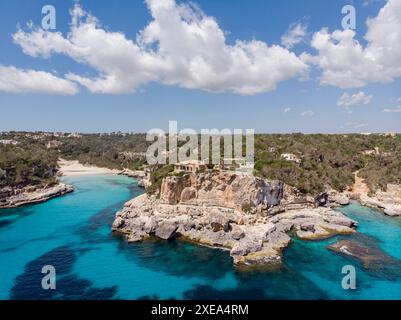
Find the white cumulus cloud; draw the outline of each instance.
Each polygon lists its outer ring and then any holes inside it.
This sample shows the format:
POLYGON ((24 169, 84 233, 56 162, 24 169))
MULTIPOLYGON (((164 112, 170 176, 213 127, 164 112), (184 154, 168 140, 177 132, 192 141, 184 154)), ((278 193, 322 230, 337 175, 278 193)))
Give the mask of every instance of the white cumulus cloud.
POLYGON ((315 64, 323 71, 319 81, 323 85, 330 85, 342 88, 351 88, 362 87, 372 83, 390 83, 401 76, 401 0, 388 0, 376 17, 367 19, 367 32, 363 38, 367 41, 365 46, 355 38, 356 33, 352 30, 336 30, 330 33, 326 27, 315 33, 311 45, 319 52, 315 57, 304 53, 303 57, 304 61, 315 64))
POLYGON ((358 91, 360 92, 351 95, 347 93, 345 93, 339 98, 336 105, 344 108, 347 109, 354 106, 365 105, 370 103, 372 99, 372 96, 366 94, 362 91, 358 91))
POLYGON ((78 88, 76 84, 68 80, 56 76, 50 73, 42 71, 28 70, 18 69, 13 66, 4 66, 0 65, 0 91, 17 94, 37 93, 65 95, 73 95, 78 92, 78 88))
POLYGON ((281 37, 281 41, 282 45, 289 49, 303 41, 307 35, 308 31, 307 30, 307 25, 303 23, 293 23, 295 24, 291 24, 286 33, 281 37))
POLYGON ((288 79, 302 77, 308 70, 307 64, 286 48, 256 40, 246 41, 237 40, 234 44, 227 44, 224 31, 220 27, 215 19, 206 15, 193 5, 185 4, 178 4, 173 0, 145 0, 153 20, 137 35, 135 40, 128 39, 124 33, 110 31, 101 25, 99 21, 76 4, 71 12, 72 21, 69 33, 65 36, 58 32, 48 32, 35 27, 26 31, 19 29, 13 36, 14 42, 22 47, 23 52, 34 57, 47 58, 55 54, 63 54, 96 70, 99 74, 95 77, 69 73, 67 78, 80 84, 92 92, 117 94, 135 92, 140 86, 153 82, 193 89, 197 89, 213 92, 231 92, 244 95, 250 95, 274 90, 280 82, 288 79))

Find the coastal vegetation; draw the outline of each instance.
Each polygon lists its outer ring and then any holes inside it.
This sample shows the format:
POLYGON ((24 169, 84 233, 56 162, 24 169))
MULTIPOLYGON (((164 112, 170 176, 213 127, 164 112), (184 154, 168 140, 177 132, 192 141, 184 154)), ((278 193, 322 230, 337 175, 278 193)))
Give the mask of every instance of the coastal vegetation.
POLYGON ((359 172, 359 176, 364 179, 366 183, 372 192, 379 190, 386 190, 388 184, 394 184, 401 185, 401 152, 398 152, 393 155, 373 157, 367 165, 359 172))
POLYGON ((18 145, 5 145, 0 142, 0 189, 7 187, 16 188, 22 188, 28 186, 42 186, 54 184, 56 179, 58 154, 53 150, 47 150, 43 144, 37 143, 28 138, 18 139, 18 145))
MULTIPOLYGON (((366 182, 371 190, 385 189, 388 183, 401 184, 401 135, 369 134, 319 134, 307 135, 299 134, 263 134, 255 136, 255 176, 280 180, 298 189, 303 193, 315 195, 330 187, 338 191, 343 191, 353 184, 355 171, 366 182)), ((0 134, 0 177, 0 187, 52 183, 57 173, 57 159, 78 160, 82 163, 115 169, 127 168, 133 170, 142 169, 146 164, 145 153, 150 143, 146 141, 145 134, 126 134, 122 133, 102 134, 85 134, 11 132, 0 134)), ((160 187, 162 178, 170 174, 173 170, 172 166, 158 166, 151 169, 150 181, 155 185, 147 191, 154 194, 160 187)))
POLYGON ((338 191, 343 191, 354 182, 354 172, 364 168, 370 159, 370 156, 364 154, 364 151, 374 149, 377 143, 376 138, 370 136, 356 135, 329 135, 319 134, 313 135, 292 134, 288 135, 260 135, 256 137, 255 148, 255 174, 270 179, 278 179, 298 189, 303 193, 316 194, 323 191, 327 185, 338 191), (293 161, 283 158, 282 154, 289 154, 293 155, 297 161, 293 161))
POLYGON ((82 163, 113 169, 120 169, 127 168, 133 170, 139 169, 146 163, 145 158, 145 153, 149 145, 145 138, 145 134, 131 134, 115 133, 113 134, 88 134, 64 138, 59 147, 60 154, 66 159, 71 160, 78 160, 82 163))
POLYGON ((120 169, 127 168, 133 170, 140 169, 145 163, 144 153, 148 146, 144 134, 124 134, 120 133, 108 134, 77 134, 34 132, 9 132, 0 134, 0 189, 5 187, 22 188, 29 185, 42 186, 54 183, 58 172, 58 158, 64 158, 70 160, 78 160, 82 163, 113 169, 120 169))
POLYGON ((369 135, 355 134, 339 135, 317 134, 313 135, 293 134, 291 135, 257 135, 255 144, 256 156, 255 170, 256 174, 270 179, 277 179, 297 188, 303 193, 314 194, 321 192, 328 186, 338 191, 343 191, 354 183, 354 173, 358 170, 360 175, 372 190, 385 189, 388 183, 401 184, 401 168, 400 164, 401 148, 401 135, 373 134, 369 135), (296 155, 300 162, 288 161, 282 158, 283 153, 290 153, 296 155))
POLYGON ((147 194, 151 195, 152 194, 156 194, 161 188, 163 178, 173 173, 174 171, 174 166, 172 165, 166 165, 164 166, 153 166, 150 175, 150 185, 146 190, 147 194))

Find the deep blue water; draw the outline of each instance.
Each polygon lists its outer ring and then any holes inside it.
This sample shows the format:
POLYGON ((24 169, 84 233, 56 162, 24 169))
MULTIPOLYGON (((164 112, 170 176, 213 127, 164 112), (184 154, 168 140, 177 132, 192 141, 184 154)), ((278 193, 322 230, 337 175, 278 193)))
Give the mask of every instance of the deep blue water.
POLYGON ((284 253, 284 265, 280 269, 244 271, 234 268, 229 253, 177 241, 170 242, 152 241, 139 244, 128 244, 118 237, 111 234, 110 227, 116 211, 122 208, 124 202, 143 192, 132 179, 123 176, 103 175, 63 178, 66 182, 74 185, 76 189, 74 193, 41 204, 14 209, 0 210, 0 299, 184 299, 401 299, 401 251, 401 219, 385 217, 382 213, 362 207, 355 203, 340 210, 359 222, 359 230, 369 242, 394 258, 397 263, 377 270, 364 269, 359 263, 340 256, 325 248, 339 238, 333 238, 323 241, 307 242, 294 239, 293 243, 284 253), (341 289, 342 266, 353 264, 357 270, 357 289, 349 291, 341 289), (41 286, 43 265, 54 265, 57 272, 57 290, 43 290, 41 286))

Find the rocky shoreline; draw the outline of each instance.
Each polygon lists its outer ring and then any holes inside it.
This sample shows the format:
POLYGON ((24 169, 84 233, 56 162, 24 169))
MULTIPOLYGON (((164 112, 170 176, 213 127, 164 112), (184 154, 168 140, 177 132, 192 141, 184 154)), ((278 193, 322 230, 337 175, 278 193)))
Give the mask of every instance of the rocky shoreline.
POLYGON ((35 204, 47 201, 55 197, 61 196, 74 191, 74 189, 72 186, 62 183, 58 183, 58 184, 51 186, 43 188, 37 188, 32 186, 17 190, 14 190, 10 188, 3 188, 0 192, 0 208, 14 208, 30 204, 35 204))
POLYGON ((369 207, 383 211, 386 215, 394 217, 401 216, 401 186, 397 185, 393 185, 389 184, 386 191, 378 191, 375 195, 371 197, 368 195, 361 195, 359 198, 361 204, 369 207))
POLYGON ((386 215, 394 217, 401 216, 401 185, 392 184, 388 184, 386 190, 381 190, 377 191, 372 195, 368 187, 362 178, 358 177, 358 171, 355 174, 355 183, 353 187, 352 193, 352 197, 359 201, 361 205, 373 208, 382 211, 386 215))
MULTIPOLYGON (((374 196, 369 196, 369 188, 364 184, 363 179, 361 179, 356 176, 356 184, 350 188, 351 190, 339 192, 329 188, 327 190, 324 194, 324 205, 331 207, 335 207, 349 205, 351 198, 357 201, 362 205, 381 211, 386 215, 394 217, 401 216, 401 185, 388 184, 386 191, 381 190, 376 192, 374 196)), ((150 186, 149 175, 146 171, 139 170, 133 171, 128 169, 124 169, 117 174, 128 176, 135 179, 138 181, 138 186, 145 188, 145 189, 150 186)), ((296 193, 295 189, 285 185, 286 188, 291 189, 290 193, 296 193)), ((304 206, 293 204, 292 207, 296 209, 304 206)), ((312 203, 315 199, 309 197, 308 201, 312 203)), ((275 209, 280 211, 280 206, 275 209)), ((286 209, 289 209, 288 204, 286 209)))
POLYGON ((119 175, 123 175, 136 179, 138 183, 138 186, 145 188, 149 186, 150 186, 149 175, 146 171, 141 170, 137 170, 123 169, 122 171, 118 172, 119 175))
POLYGON ((290 233, 295 233, 300 239, 313 240, 326 238, 334 235, 354 233, 357 223, 339 212, 327 207, 316 207, 313 199, 301 198, 295 191, 278 181, 270 181, 249 175, 221 171, 192 174, 186 174, 182 176, 169 176, 163 179, 159 197, 144 194, 128 202, 122 211, 117 213, 112 230, 124 234, 129 242, 138 242, 154 236, 166 240, 178 237, 188 241, 211 247, 229 250, 235 265, 256 265, 280 262, 282 253, 291 241, 290 233))

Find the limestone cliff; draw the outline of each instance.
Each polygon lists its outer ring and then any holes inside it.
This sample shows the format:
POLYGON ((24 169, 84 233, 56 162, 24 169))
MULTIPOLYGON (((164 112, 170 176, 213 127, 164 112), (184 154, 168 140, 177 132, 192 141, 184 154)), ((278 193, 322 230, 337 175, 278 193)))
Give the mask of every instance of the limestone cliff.
POLYGON ((153 235, 166 240, 177 237, 204 245, 229 250, 235 264, 256 264, 280 261, 282 251, 290 242, 289 232, 294 231, 298 237, 305 239, 318 239, 341 233, 353 233, 356 223, 338 212, 328 208, 314 208, 310 201, 294 201, 294 194, 289 194, 288 188, 278 181, 270 181, 249 175, 218 171, 165 177, 162 183, 160 198, 144 194, 128 202, 122 211, 117 213, 112 230, 124 233, 130 242, 141 241, 153 235))
POLYGON ((268 181, 248 175, 235 174, 223 171, 221 172, 211 172, 196 174, 189 174, 182 176, 173 176, 165 178, 162 183, 160 197, 161 203, 173 205, 180 204, 187 204, 211 206, 219 206, 237 210, 244 210, 252 213, 265 211, 274 206, 279 204, 283 196, 283 183, 276 181, 268 181))

